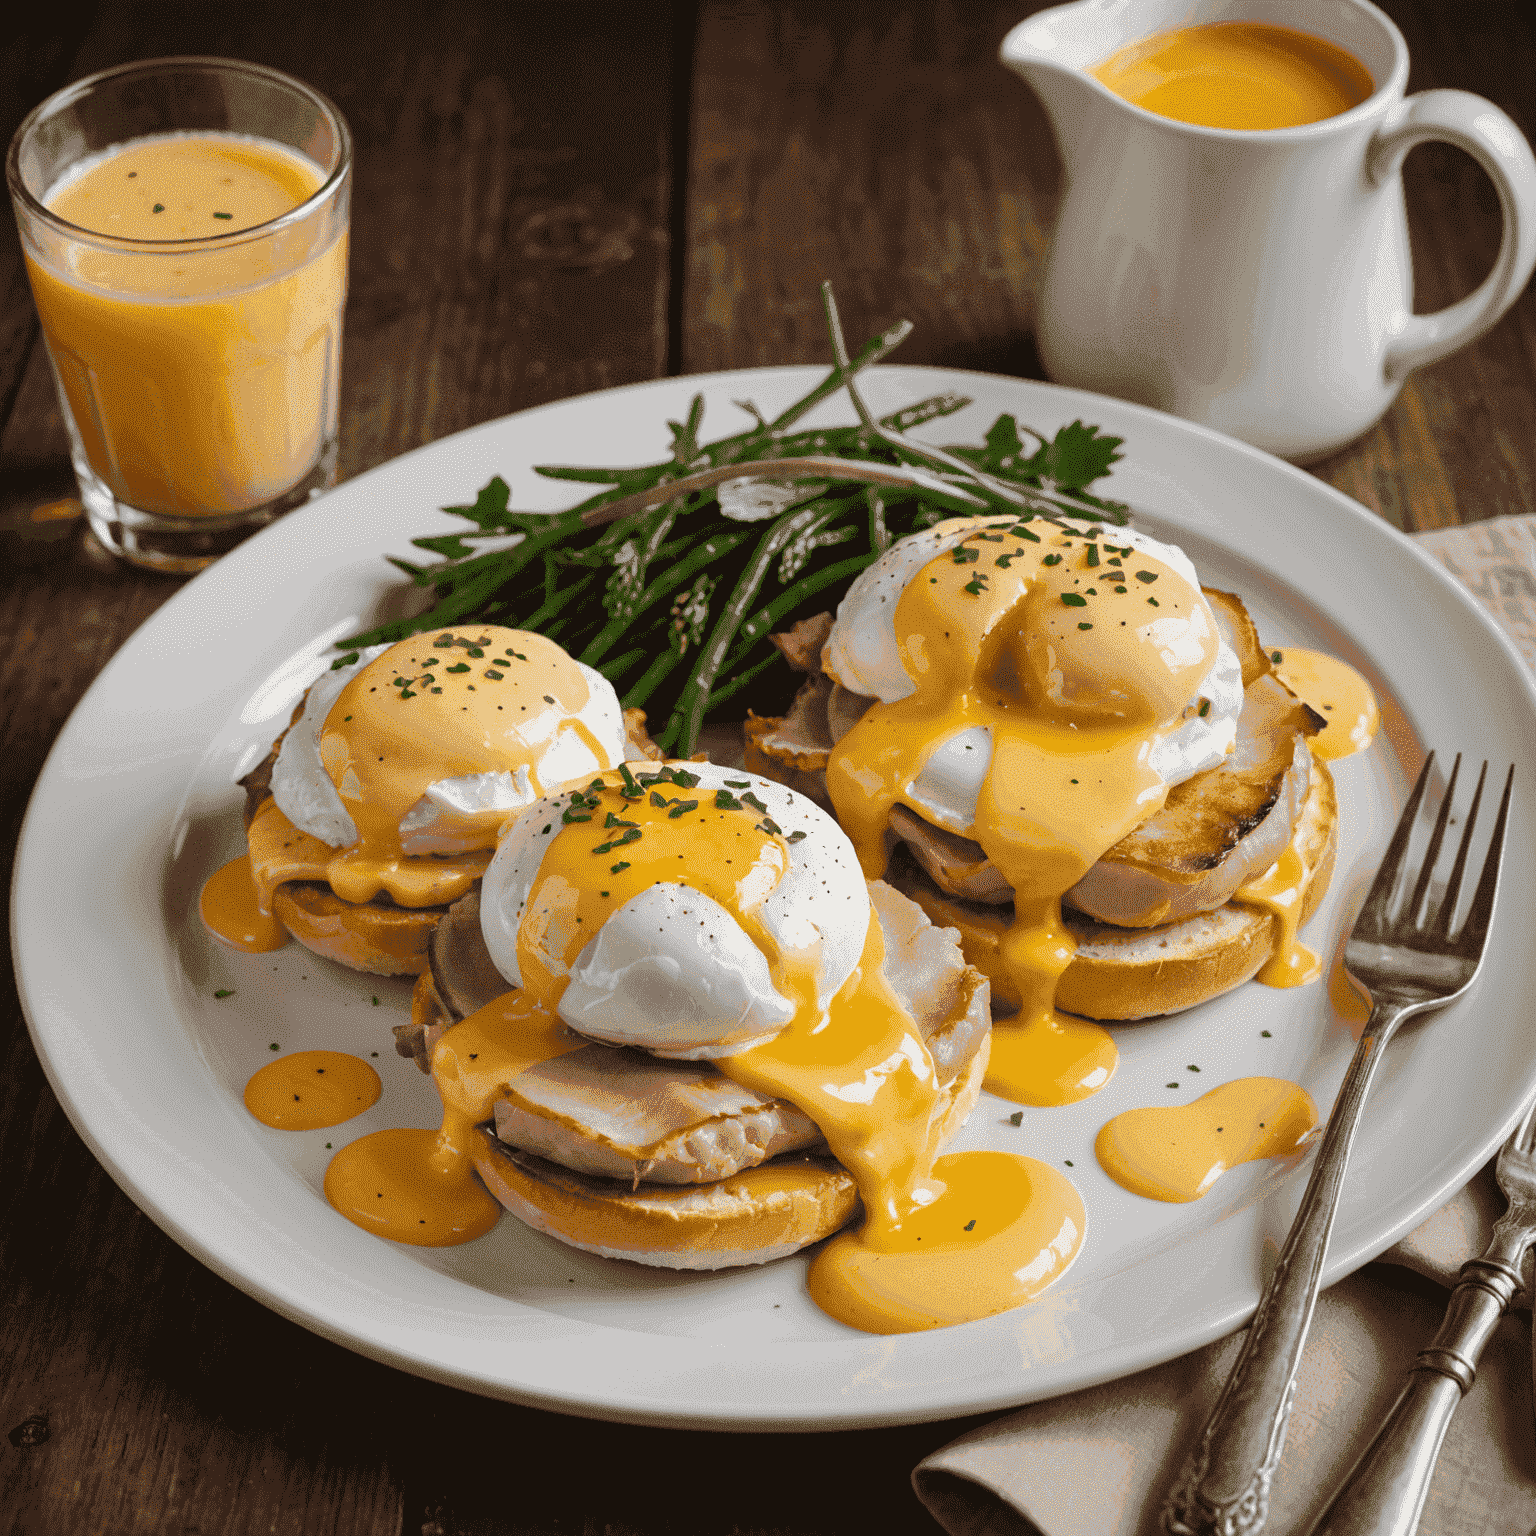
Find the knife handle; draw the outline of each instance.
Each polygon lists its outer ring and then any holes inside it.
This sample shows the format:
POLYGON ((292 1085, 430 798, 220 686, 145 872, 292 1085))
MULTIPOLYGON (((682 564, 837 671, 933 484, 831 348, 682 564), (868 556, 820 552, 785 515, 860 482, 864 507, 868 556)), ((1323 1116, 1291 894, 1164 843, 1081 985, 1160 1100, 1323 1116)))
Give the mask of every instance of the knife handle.
POLYGON ((1504 1263, 1484 1257, 1467 1261, 1448 1305, 1445 1320, 1431 1345, 1421 1352, 1390 1414, 1308 1536, 1412 1536, 1418 1525, 1437 1458, 1452 1415, 1475 1379, 1477 1359, 1522 1282, 1518 1271, 1504 1263))

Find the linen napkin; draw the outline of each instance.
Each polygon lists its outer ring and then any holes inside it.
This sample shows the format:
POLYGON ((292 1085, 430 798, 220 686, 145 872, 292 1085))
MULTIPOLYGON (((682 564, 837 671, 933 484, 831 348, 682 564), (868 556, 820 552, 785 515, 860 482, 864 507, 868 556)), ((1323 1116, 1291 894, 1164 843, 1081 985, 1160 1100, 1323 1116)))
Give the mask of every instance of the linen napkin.
MULTIPOLYGON (((922 1461, 912 1476, 916 1492, 950 1536, 1159 1536, 1162 1501, 1226 1381, 1242 1341, 1242 1332, 1128 1378, 1025 1408, 971 1432, 922 1461)), ((1320 1296, 1301 1366, 1283 1455, 1272 1484, 1268 1532, 1307 1531, 1389 1411, 1415 1358, 1437 1331, 1462 1262, 1482 1252, 1505 1205, 1489 1165, 1446 1205, 1378 1259, 1320 1296)), ((1529 1314, 1506 1316, 1483 1353, 1476 1381, 1452 1420, 1418 1528, 1422 1536, 1536 1536, 1536 1440, 1529 1314)), ((1425 533, 1417 541, 1473 592, 1536 669, 1536 518, 1527 515, 1425 533)), ((1530 1270, 1518 1308, 1530 1308, 1530 1270)))

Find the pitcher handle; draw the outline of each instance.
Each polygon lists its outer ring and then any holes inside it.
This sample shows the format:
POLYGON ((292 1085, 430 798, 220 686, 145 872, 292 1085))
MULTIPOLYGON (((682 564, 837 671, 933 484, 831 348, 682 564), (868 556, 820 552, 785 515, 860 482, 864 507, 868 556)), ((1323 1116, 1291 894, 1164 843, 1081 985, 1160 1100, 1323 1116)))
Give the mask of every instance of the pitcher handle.
POLYGON ((1383 363, 1386 379, 1396 381, 1413 369, 1448 355, 1491 328, 1520 294, 1536 266, 1536 158, 1521 131, 1506 113, 1480 96, 1458 90, 1436 89, 1409 96, 1388 115, 1371 142, 1367 155, 1367 173, 1376 186, 1397 175, 1408 152, 1421 142, 1447 142, 1469 152, 1489 174, 1499 194, 1503 224, 1500 248, 1491 272, 1470 295, 1449 307, 1426 315, 1408 315, 1399 334, 1388 343, 1383 363))

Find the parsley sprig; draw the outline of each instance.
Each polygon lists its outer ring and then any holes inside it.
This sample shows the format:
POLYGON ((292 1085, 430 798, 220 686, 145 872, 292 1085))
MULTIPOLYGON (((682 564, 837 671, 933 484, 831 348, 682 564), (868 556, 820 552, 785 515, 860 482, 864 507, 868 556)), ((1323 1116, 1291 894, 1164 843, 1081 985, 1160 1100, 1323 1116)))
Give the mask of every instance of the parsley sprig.
POLYGON ((971 402, 958 394, 938 394, 876 420, 859 394, 857 374, 886 357, 912 329, 905 320, 848 356, 830 287, 822 290, 835 364, 816 388, 770 421, 751 402, 737 402, 754 419, 752 427, 708 444, 701 442, 704 398, 696 395, 685 422, 671 421, 672 455, 665 462, 637 468, 539 466, 540 476, 603 487, 570 511, 554 514, 516 510, 499 475, 482 488, 473 505, 443 508, 474 529, 418 538, 412 544, 439 557, 438 564, 391 561, 436 598, 430 610, 343 641, 354 648, 445 626, 488 621, 542 633, 609 678, 626 706, 645 708, 655 739, 670 757, 688 756, 706 719, 783 712, 799 681, 767 637, 799 619, 835 606, 854 577, 896 539, 958 514, 1035 512, 1124 524, 1125 507, 1092 494, 1087 487, 1108 473, 1122 441, 1078 420, 1049 438, 1000 414, 981 444, 936 448, 908 437, 911 429, 952 414, 971 402), (843 389, 860 419, 854 427, 796 431, 800 418, 843 389))

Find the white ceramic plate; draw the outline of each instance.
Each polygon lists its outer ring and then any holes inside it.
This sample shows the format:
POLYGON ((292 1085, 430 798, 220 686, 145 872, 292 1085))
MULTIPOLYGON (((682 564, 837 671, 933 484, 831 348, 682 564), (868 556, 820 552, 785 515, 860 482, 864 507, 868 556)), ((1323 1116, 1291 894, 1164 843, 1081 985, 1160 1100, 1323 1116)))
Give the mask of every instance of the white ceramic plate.
MULTIPOLYGON (((201 880, 241 848, 236 778, 265 752, 331 642, 364 625, 401 594, 383 552, 410 555, 410 537, 462 526, 434 509, 468 501, 494 472, 509 479, 516 505, 555 509, 578 489, 532 476, 532 463, 649 463, 665 456, 666 426, 703 390, 707 439, 739 429, 744 397, 771 414, 810 388, 820 370, 787 368, 661 381, 556 404, 467 431, 363 475, 251 540, 172 598, 116 655, 62 731, 33 796, 14 872, 13 939, 21 995, 49 1078, 79 1132, 126 1192, 166 1231, 216 1271, 284 1315, 374 1358, 482 1393, 580 1414, 667 1425, 805 1429, 918 1421, 1034 1400, 1124 1374, 1203 1344, 1243 1322, 1301 1195, 1306 1161, 1241 1167, 1194 1205, 1161 1205, 1122 1192, 1096 1167, 1092 1141, 1106 1119, 1129 1106, 1183 1103, 1228 1079, 1257 1072, 1300 1080, 1327 1112, 1353 1044, 1323 985, 1281 992, 1254 984, 1176 1018, 1117 1028, 1123 1063, 1105 1091, 1070 1109, 1028 1111, 1015 1129, 1008 1104, 985 1096, 958 1146, 1021 1150, 1070 1169, 1090 1213, 1086 1246, 1069 1275, 1034 1305, 967 1327, 890 1338, 861 1335, 824 1317, 805 1296, 803 1258, 721 1275, 678 1276, 585 1257, 506 1219, 488 1237, 459 1249, 409 1249, 371 1237, 329 1209, 320 1189, 330 1147, 385 1125, 435 1125, 431 1085, 393 1053, 389 1027, 407 1017, 407 985, 355 977, 292 946, 272 956, 240 956, 209 941, 194 914, 201 880), (367 1115, 328 1132, 280 1133, 250 1119, 240 1094, 274 1046, 376 1052, 386 1092, 367 1115)), ((1493 1152, 1536 1077, 1529 914, 1536 909, 1536 692, 1517 655, 1462 590, 1404 537, 1307 474, 1215 434, 1129 404, 1031 382, 940 369, 882 367, 866 386, 879 411, 946 390, 973 396, 969 410, 926 429, 938 442, 976 441, 1001 410, 1047 433, 1079 417, 1127 440, 1109 487, 1190 552, 1207 582, 1242 593, 1269 644, 1323 647, 1361 667, 1380 692, 1388 727, 1370 754, 1337 764, 1343 831, 1334 887, 1306 937, 1333 955, 1426 747, 1518 764, 1519 788, 1491 957, 1472 998, 1407 1030, 1384 1064, 1365 1117, 1328 1260, 1330 1280, 1367 1261, 1438 1206, 1493 1152)))

